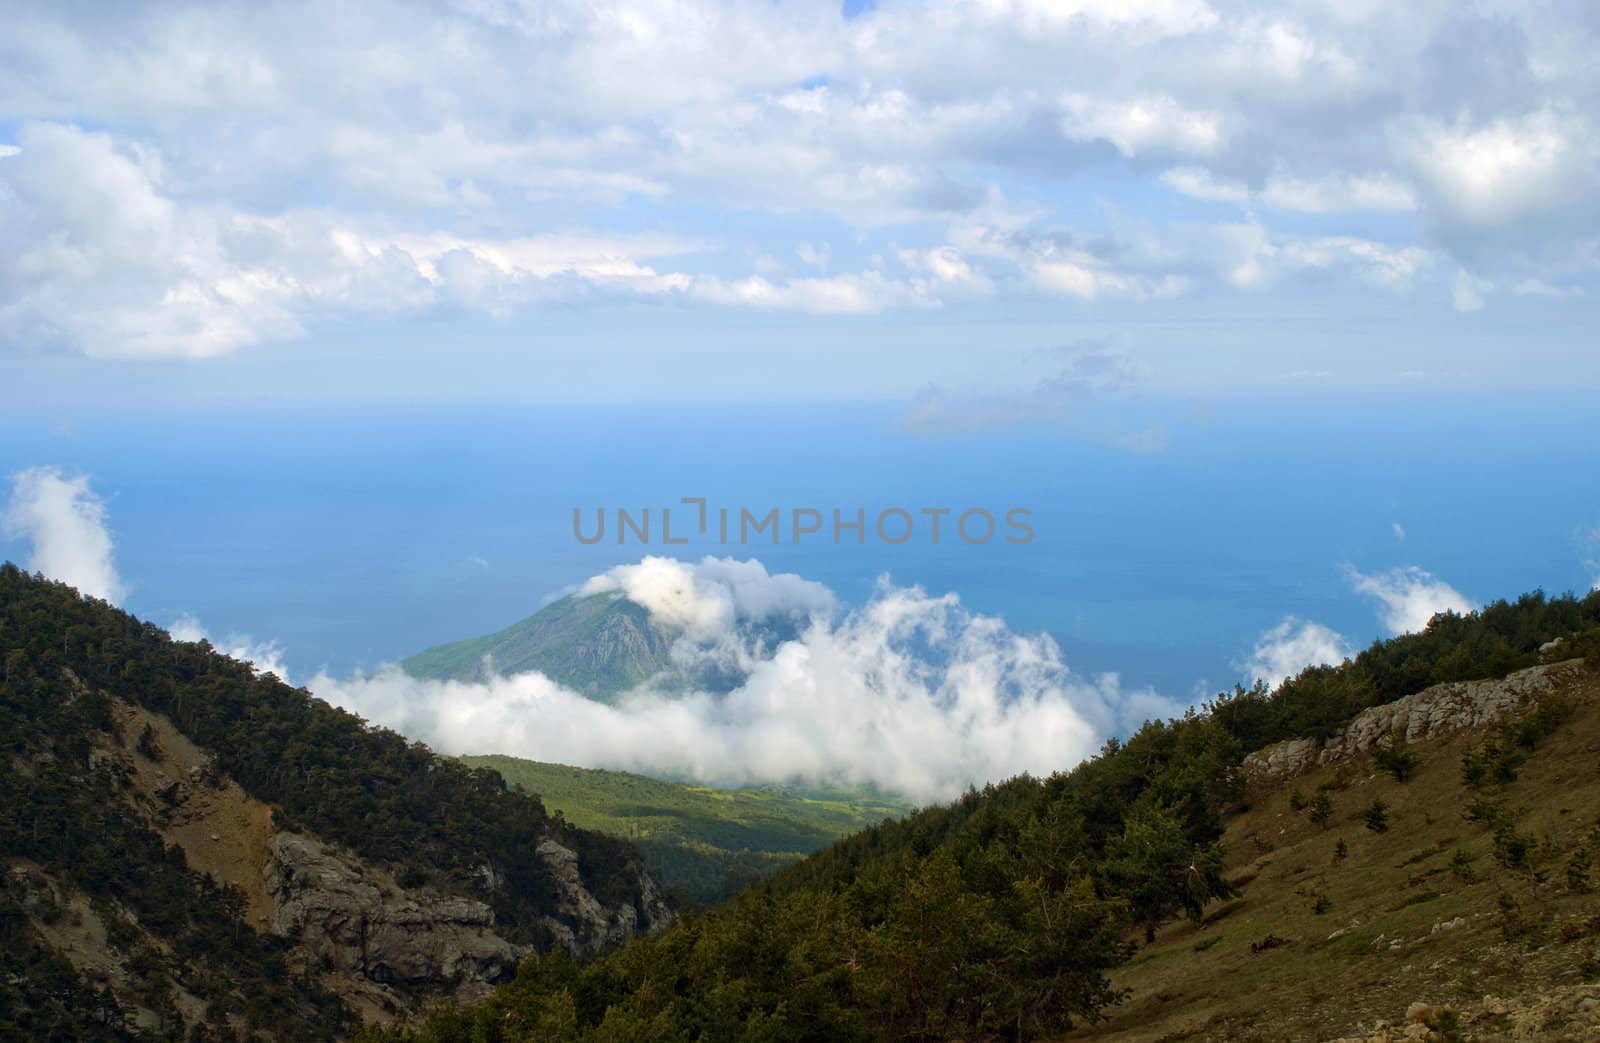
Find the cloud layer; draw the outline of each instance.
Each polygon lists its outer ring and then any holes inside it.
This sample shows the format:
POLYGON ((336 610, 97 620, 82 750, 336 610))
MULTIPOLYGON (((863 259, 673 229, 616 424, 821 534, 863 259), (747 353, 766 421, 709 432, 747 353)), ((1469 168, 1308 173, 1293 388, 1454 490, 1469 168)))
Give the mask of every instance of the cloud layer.
POLYGON ((53 467, 35 467, 13 475, 10 500, 0 520, 0 527, 9 538, 27 540, 31 546, 24 567, 75 587, 80 593, 118 604, 127 593, 115 567, 113 542, 105 523, 105 503, 91 488, 87 475, 68 476, 53 467))
POLYGON ((1588 4, 1213 3, 1208 0, 879 2, 850 17, 835 4, 786 2, 751 6, 684 0, 459 3, 278 4, 241 9, 185 4, 38 7, 10 20, 0 55, 0 201, 0 338, 11 344, 129 355, 207 355, 300 335, 343 313, 470 310, 495 315, 552 302, 617 301, 838 314, 944 307, 990 297, 1138 303, 1184 295, 1269 293, 1337 285, 1356 293, 1425 294, 1471 311, 1508 295, 1535 295, 1551 307, 1591 289, 1600 255, 1600 75, 1591 59, 1600 25, 1588 4))
MULTIPOLYGON (((1433 616, 1447 611, 1465 615, 1479 608, 1449 584, 1418 566, 1407 566, 1368 575, 1348 566, 1344 573, 1353 590, 1377 600, 1379 621, 1393 636, 1423 631, 1433 616)), ((1344 636, 1321 624, 1289 616, 1259 637, 1251 655, 1241 667, 1246 683, 1262 680, 1274 687, 1308 667, 1318 665, 1338 665, 1357 651, 1344 636)), ((1396 537, 1404 540, 1404 530, 1394 522, 1396 537)))
POLYGON ((1075 764, 1111 736, 1151 716, 1176 714, 1182 708, 1147 689, 1125 690, 1115 675, 1084 679, 1070 672, 1050 637, 1013 634, 1000 619, 970 613, 955 595, 934 596, 882 580, 866 605, 841 613, 826 588, 791 575, 769 576, 759 562, 709 558, 694 565, 656 558, 612 570, 586 585, 585 590, 620 590, 665 624, 687 628, 673 655, 689 673, 708 662, 738 670, 740 679, 730 692, 666 691, 646 684, 608 707, 561 687, 540 673, 527 673, 479 684, 417 680, 393 668, 342 679, 320 674, 309 685, 322 698, 452 753, 501 752, 537 759, 725 783, 805 782, 875 786, 920 800, 947 799, 969 786, 1027 771, 1043 774, 1075 764), (808 620, 797 637, 773 646, 738 623, 799 612, 808 620))

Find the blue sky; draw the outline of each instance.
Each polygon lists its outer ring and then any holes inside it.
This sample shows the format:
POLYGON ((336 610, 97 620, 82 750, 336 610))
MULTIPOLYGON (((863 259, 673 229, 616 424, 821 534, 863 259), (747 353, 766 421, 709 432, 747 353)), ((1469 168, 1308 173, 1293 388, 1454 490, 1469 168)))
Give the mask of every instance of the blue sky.
POLYGON ((1273 5, 1182 0, 833 4, 485 3, 63 6, 9 11, 0 56, 0 373, 14 407, 122 401, 908 398, 932 386, 969 421, 1021 400, 1058 416, 1094 389, 1072 385, 1072 357, 1116 358, 1119 390, 1277 394, 1595 387, 1600 215, 1595 7, 1585 4, 1299 2, 1273 5))

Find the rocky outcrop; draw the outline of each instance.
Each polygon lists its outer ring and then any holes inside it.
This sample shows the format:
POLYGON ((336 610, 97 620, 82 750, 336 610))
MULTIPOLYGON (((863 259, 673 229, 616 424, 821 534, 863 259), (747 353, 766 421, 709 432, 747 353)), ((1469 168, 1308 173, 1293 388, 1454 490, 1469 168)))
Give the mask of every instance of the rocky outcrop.
POLYGON ((641 874, 641 893, 638 903, 606 908, 588 889, 582 879, 576 853, 552 839, 545 839, 535 850, 549 868, 559 891, 558 915, 544 917, 541 921, 560 945, 580 958, 589 957, 638 935, 656 930, 669 923, 674 916, 652 878, 641 874))
POLYGON ((1501 679, 1445 683, 1401 699, 1363 711, 1346 726, 1321 742, 1307 738, 1288 740, 1251 753, 1243 762, 1242 771, 1250 781, 1283 779, 1321 765, 1327 765, 1371 750, 1392 734, 1402 733, 1408 742, 1494 722, 1526 707, 1536 696, 1550 691, 1576 667, 1571 662, 1532 666, 1501 679))
POLYGON ((1380 1021, 1356 1035, 1328 1041, 1332 1043, 1442 1043, 1453 1039, 1562 1041, 1566 1043, 1589 1043, 1600 1038, 1600 984, 1578 984, 1558 987, 1549 991, 1515 998, 1486 995, 1481 1000, 1455 1008, 1420 1002, 1412 1003, 1400 1023, 1380 1021))
POLYGON ((487 903, 423 889, 402 890, 385 874, 310 836, 280 831, 271 840, 271 856, 262 873, 274 905, 272 931, 295 941, 304 954, 324 967, 386 985, 458 985, 495 982, 512 974, 525 951, 494 933, 494 915, 487 903))

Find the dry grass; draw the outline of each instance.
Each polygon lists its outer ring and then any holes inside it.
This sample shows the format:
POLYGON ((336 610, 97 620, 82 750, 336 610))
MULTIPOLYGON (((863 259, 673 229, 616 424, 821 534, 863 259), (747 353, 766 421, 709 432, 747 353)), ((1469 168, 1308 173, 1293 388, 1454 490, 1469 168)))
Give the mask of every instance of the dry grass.
POLYGON ((1253 807, 1231 817, 1225 840, 1242 899, 1210 910, 1206 923, 1170 925, 1113 978, 1131 993, 1106 1022, 1068 1038, 1126 1041, 1329 1039, 1379 1019, 1398 1020, 1415 999, 1445 1005, 1596 979, 1600 931, 1600 899, 1569 889, 1565 867, 1573 851, 1595 841, 1600 814, 1600 676, 1584 672, 1562 690, 1578 712, 1541 744, 1501 799, 1515 814, 1515 830, 1537 842, 1530 869, 1512 870, 1497 863, 1489 824, 1464 816, 1476 795, 1461 783, 1463 752, 1484 735, 1477 729, 1416 745, 1423 766, 1403 785, 1374 768, 1369 756, 1343 768, 1320 768, 1253 795, 1253 807), (1314 795, 1320 785, 1330 785, 1336 813, 1324 829, 1289 807, 1292 788, 1314 795), (1389 805, 1389 830, 1378 834, 1364 828, 1358 813, 1376 798, 1389 805), (1469 867, 1452 866, 1460 850, 1469 867), (1260 948, 1269 935, 1285 943, 1260 948), (1341 839, 1348 855, 1334 857, 1341 839), (1503 894, 1516 908, 1503 910, 1503 894))

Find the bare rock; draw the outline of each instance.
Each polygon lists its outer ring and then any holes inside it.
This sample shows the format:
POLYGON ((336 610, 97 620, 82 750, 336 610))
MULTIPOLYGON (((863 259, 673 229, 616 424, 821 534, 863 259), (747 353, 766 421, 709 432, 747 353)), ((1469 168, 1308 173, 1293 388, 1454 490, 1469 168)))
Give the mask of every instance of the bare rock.
POLYGON ((548 837, 537 846, 536 851, 548 867, 560 893, 557 915, 543 917, 542 922, 561 946, 579 958, 587 958, 638 935, 651 932, 665 926, 674 917, 654 880, 641 873, 641 896, 638 902, 606 907, 589 891, 582 879, 576 853, 548 837))
POLYGON ((1526 707, 1536 696, 1552 690, 1572 667, 1565 662, 1531 667, 1498 679, 1439 684, 1396 701, 1364 710, 1343 729, 1335 732, 1323 743, 1305 737, 1277 743, 1250 754, 1242 763, 1242 772, 1250 781, 1286 779, 1318 765, 1326 765, 1349 759, 1373 749, 1392 734, 1403 734, 1408 742, 1491 723, 1526 707))
POLYGON ((295 939, 307 955, 326 966, 383 984, 456 986, 496 982, 512 974, 525 951, 496 935, 491 907, 481 901, 424 890, 402 890, 383 872, 366 866, 354 857, 308 836, 280 831, 272 838, 270 859, 262 873, 274 906, 271 929, 277 934, 295 939))

